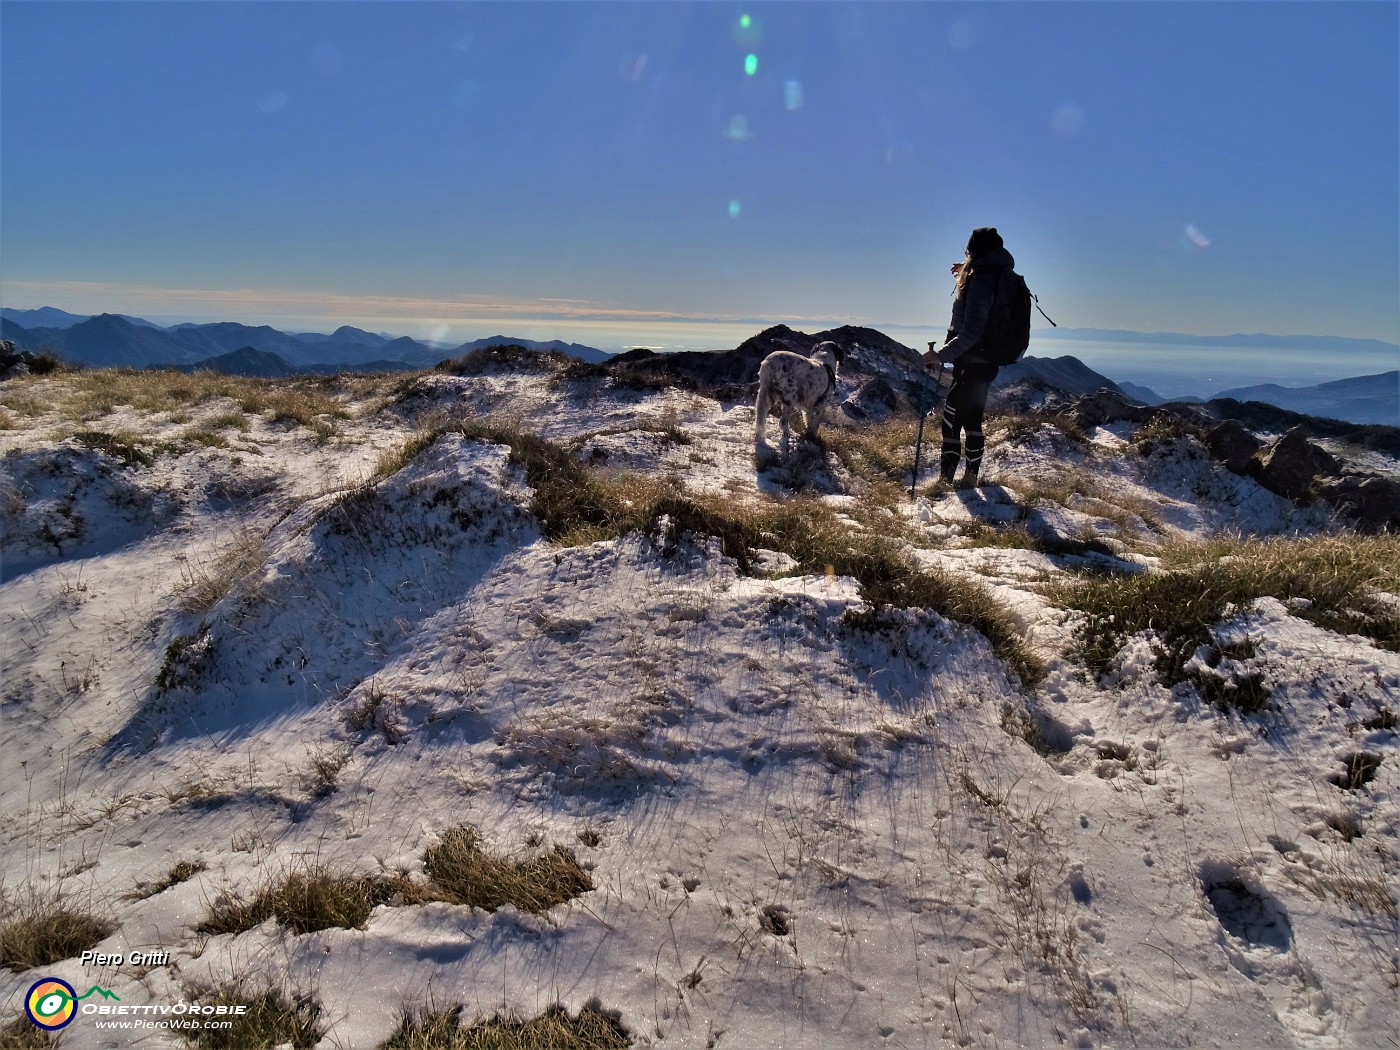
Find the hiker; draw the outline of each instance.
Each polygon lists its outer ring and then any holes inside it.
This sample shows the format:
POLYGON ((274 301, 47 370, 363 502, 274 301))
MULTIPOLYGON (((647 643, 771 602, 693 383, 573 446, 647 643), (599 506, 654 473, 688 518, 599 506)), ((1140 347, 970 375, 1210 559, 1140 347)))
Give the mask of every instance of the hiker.
POLYGON ((956 278, 956 296, 943 349, 935 350, 932 342, 924 358, 940 375, 944 364, 953 364, 952 383, 945 400, 941 424, 942 440, 939 481, 952 486, 959 461, 966 455, 965 473, 956 483, 957 488, 977 487, 985 441, 982 428, 988 392, 1000 368, 981 355, 981 342, 995 300, 1001 271, 1014 267, 1014 261, 995 228, 985 227, 974 229, 965 248, 966 262, 952 264, 951 271, 956 278))

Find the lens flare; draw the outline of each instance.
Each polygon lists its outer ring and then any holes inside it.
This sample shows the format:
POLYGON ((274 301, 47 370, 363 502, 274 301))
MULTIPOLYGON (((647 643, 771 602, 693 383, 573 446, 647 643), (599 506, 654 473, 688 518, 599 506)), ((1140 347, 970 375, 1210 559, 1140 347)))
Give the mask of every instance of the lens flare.
POLYGON ((756 74, 758 67, 758 59, 755 54, 751 53, 746 56, 744 63, 744 68, 746 75, 751 76, 756 74))
POLYGON ((784 105, 786 110, 791 111, 802 109, 804 102, 802 83, 798 80, 790 79, 784 82, 784 105))
POLYGON ((731 219, 737 219, 741 211, 741 203, 736 199, 732 199, 728 205, 728 214, 731 219))
POLYGON ((1203 250, 1209 247, 1211 243, 1210 238, 1193 223, 1189 223, 1186 227, 1184 232, 1187 240, 1195 247, 1203 250))
POLYGON ((740 16, 733 30, 733 37, 736 42, 746 48, 751 48, 762 39, 762 27, 757 19, 748 14, 740 16))
POLYGON ((1068 103, 1058 108, 1054 113, 1051 120, 1052 130, 1059 136, 1065 138, 1072 137, 1081 129, 1084 123, 1084 114, 1082 109, 1074 103, 1068 103))
POLYGON ((752 136, 747 118, 741 114, 736 114, 729 120, 725 133, 726 137, 734 141, 748 141, 752 136))

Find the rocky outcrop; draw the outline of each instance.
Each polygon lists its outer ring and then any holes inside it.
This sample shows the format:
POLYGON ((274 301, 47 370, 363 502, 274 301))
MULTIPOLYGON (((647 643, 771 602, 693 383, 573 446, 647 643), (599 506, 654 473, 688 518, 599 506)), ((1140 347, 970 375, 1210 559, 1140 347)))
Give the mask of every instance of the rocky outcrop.
MULTIPOLYGON (((851 419, 869 421, 886 419, 900 407, 901 399, 895 390, 883 377, 875 376, 867 381, 841 405, 842 411, 851 419)), ((931 379, 926 402, 930 408, 936 403, 937 394, 931 379)))
POLYGON ((1319 480, 1316 487, 1318 497, 1333 507, 1363 531, 1371 532, 1400 529, 1400 481, 1390 477, 1351 474, 1319 480))
POLYGON ((16 349, 14 342, 10 340, 2 340, 0 344, 0 380, 31 374, 43 374, 54 371, 59 365, 59 360, 50 353, 16 349))
POLYGON ((785 350, 809 356, 818 343, 834 341, 842 350, 838 379, 843 396, 854 389, 857 400, 854 414, 878 411, 878 406, 892 396, 896 407, 914 409, 919 395, 919 380, 925 372, 922 360, 914 351, 873 329, 846 326, 809 335, 778 324, 761 332, 729 351, 685 351, 660 354, 647 349, 637 349, 615 356, 602 366, 624 385, 667 383, 684 388, 702 391, 724 400, 747 400, 755 394, 760 363, 770 352, 785 350), (866 386, 877 379, 881 382, 865 393, 866 386))
POLYGON ((1319 479, 1337 477, 1341 472, 1341 463, 1327 451, 1308 440, 1306 432, 1300 427, 1294 427, 1269 446, 1255 455, 1252 472, 1263 486, 1290 499, 1305 501, 1315 497, 1319 479))
POLYGON ((1089 428, 1122 421, 1146 422, 1157 414, 1157 410, 1139 404, 1121 393, 1103 389, 1079 398, 1070 411, 1081 428, 1089 428))
POLYGON ((1227 420, 1209 429, 1205 436, 1205 443, 1213 455, 1234 473, 1244 475, 1250 473, 1255 458, 1264 446, 1264 442, 1236 420, 1227 420))

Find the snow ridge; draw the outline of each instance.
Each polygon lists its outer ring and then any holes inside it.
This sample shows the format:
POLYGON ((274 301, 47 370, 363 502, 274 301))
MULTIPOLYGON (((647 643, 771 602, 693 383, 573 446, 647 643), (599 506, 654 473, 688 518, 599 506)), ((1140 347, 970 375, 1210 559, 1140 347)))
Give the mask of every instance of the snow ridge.
MULTIPOLYGON (((1155 632, 1134 634, 1098 676, 1075 653, 1083 614, 1057 604, 1052 584, 1100 575, 1158 572, 1171 545, 1239 534, 1260 539, 1347 534, 1330 507, 1294 503, 1223 467, 1191 433, 1148 435, 1128 421, 1068 433, 1060 416, 1006 417, 992 426, 981 491, 909 495, 854 453, 856 437, 888 435, 901 457, 913 451, 898 422, 840 421, 822 448, 761 475, 752 466, 752 407, 670 387, 630 388, 559 368, 352 385, 336 394, 347 415, 330 439, 252 412, 222 448, 183 438, 229 405, 190 406, 191 422, 120 407, 102 424, 111 441, 76 439, 60 407, 36 408, 0 436, 4 767, 3 919, 46 903, 76 901, 113 923, 98 952, 169 951, 165 966, 92 965, 70 956, 0 977, 11 1017, 41 975, 113 990, 124 1005, 175 1005, 201 986, 280 987, 320 1005, 321 1046, 380 1046, 412 1009, 462 1005, 462 1021, 602 1004, 640 1046, 1178 1045, 1351 1046, 1395 1039, 1400 860, 1399 655, 1365 636, 1326 630, 1274 596, 1230 609, 1175 683, 1162 677, 1155 632), (1044 665, 1035 681, 1012 671, 980 632, 928 609, 872 608, 857 578, 799 573, 781 550, 755 551, 749 575, 709 537, 674 533, 668 522, 572 548, 543 539, 529 481, 506 447, 446 429, 402 459, 386 455, 432 426, 488 414, 573 450, 591 469, 670 477, 687 492, 739 507, 815 492, 851 537, 896 537, 919 568, 981 583, 1044 665), (509 904, 492 912, 405 895, 376 906, 362 926, 297 933, 272 918, 242 933, 195 934, 215 902, 242 898, 306 868, 424 882, 424 852, 464 825, 505 856, 567 848, 589 871, 594 889, 538 915, 509 904), (1268 709, 1254 715, 1211 700, 1248 680, 1267 690, 1268 709)), ((83 1014, 68 1029, 75 1046, 165 1045, 172 1035, 99 1028, 83 1014)), ((70 375, 23 379, 33 405, 61 406, 70 375)))

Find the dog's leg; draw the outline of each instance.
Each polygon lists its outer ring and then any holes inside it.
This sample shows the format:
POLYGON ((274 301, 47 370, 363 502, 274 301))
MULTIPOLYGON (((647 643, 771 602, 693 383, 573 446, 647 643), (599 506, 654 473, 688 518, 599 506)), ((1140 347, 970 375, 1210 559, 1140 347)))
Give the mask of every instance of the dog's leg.
POLYGON ((767 376, 761 376, 755 409, 756 418, 755 423, 755 443, 760 446, 765 443, 766 423, 769 412, 770 402, 769 384, 767 376))

